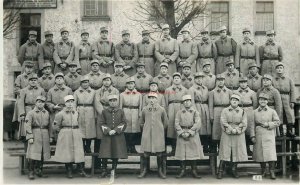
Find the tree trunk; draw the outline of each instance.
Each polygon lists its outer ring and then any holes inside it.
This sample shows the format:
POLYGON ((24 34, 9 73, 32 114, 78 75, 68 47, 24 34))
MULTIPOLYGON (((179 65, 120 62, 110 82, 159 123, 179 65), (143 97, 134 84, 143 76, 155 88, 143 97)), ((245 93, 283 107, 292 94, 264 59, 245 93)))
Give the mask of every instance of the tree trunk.
POLYGON ((162 2, 164 5, 165 10, 166 14, 166 20, 168 25, 169 23, 170 29, 170 33, 171 37, 176 39, 177 37, 178 31, 176 29, 175 21, 174 6, 174 2, 173 0, 170 0, 166 1, 162 1, 162 2))

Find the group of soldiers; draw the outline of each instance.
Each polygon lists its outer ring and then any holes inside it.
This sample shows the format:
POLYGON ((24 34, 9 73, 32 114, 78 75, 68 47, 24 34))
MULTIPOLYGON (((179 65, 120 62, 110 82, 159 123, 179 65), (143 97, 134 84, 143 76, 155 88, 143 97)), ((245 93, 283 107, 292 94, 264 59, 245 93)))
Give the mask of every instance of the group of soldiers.
POLYGON ((296 99, 294 83, 285 73, 281 47, 275 41, 275 34, 273 30, 267 32, 267 42, 259 48, 251 39, 251 31, 246 28, 242 31, 244 39, 239 45, 231 37, 227 36, 227 30, 224 26, 219 29, 220 38, 214 42, 209 39, 209 30, 202 30, 200 43, 196 43, 191 40, 188 29, 181 30, 183 40, 179 42, 171 37, 169 25, 162 25, 162 38, 152 44, 150 38, 150 32, 146 30, 142 31, 142 41, 137 44, 131 43, 129 30, 122 30, 122 41, 116 45, 108 40, 108 28, 100 27, 100 39, 92 44, 88 41, 89 35, 86 29, 81 32, 81 42, 76 46, 69 38, 69 31, 65 28, 61 29, 61 40, 57 43, 53 43, 53 34, 49 31, 45 32, 45 43, 41 45, 36 41, 37 31, 29 31, 29 40, 20 48, 18 58, 22 66, 22 74, 18 76, 15 82, 15 91, 17 98, 13 121, 19 121, 19 138, 23 140, 29 161, 29 178, 34 179, 35 171, 38 176, 43 176, 42 169, 43 160, 50 159, 50 144, 56 144, 54 159, 66 164, 67 176, 72 179, 72 164, 76 162, 80 175, 87 176, 84 170, 84 153, 91 153, 91 142, 94 141, 94 152, 99 153, 99 157, 96 161, 96 166, 102 168, 101 178, 107 176, 107 159, 112 159, 112 169, 116 170, 119 158, 127 158, 128 153, 137 153, 134 145, 140 145, 144 164, 139 179, 146 176, 149 157, 153 153, 157 155, 158 173, 161 178, 167 178, 162 166, 167 144, 172 146, 171 154, 181 161, 181 169, 177 179, 186 176, 186 161, 191 161, 193 177, 198 178, 196 160, 204 158, 204 153, 219 153, 220 163, 217 178, 222 178, 226 162, 229 162, 234 177, 238 178, 237 162, 248 160, 248 155, 253 155, 254 160, 261 163, 262 174, 267 175, 266 163, 269 163, 271 178, 275 179, 276 146, 275 135, 295 136, 293 128, 295 120, 293 107, 296 99), (253 144, 253 151, 249 148, 253 144))

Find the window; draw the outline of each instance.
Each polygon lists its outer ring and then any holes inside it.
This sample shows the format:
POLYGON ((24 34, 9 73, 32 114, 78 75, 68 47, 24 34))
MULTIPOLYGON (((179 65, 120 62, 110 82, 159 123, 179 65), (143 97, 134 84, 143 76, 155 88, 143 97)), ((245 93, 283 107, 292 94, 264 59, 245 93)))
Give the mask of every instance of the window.
POLYGON ((37 31, 37 42, 41 43, 41 14, 33 14, 21 13, 20 16, 20 45, 24 44, 28 39, 29 35, 28 35, 30 30, 34 30, 37 31))
POLYGON ((220 27, 225 25, 228 29, 229 25, 229 3, 227 2, 223 2, 224 1, 220 2, 211 2, 210 7, 211 12, 210 25, 210 31, 214 33, 214 32, 217 33, 220 27))
POLYGON ((256 19, 255 26, 256 34, 265 34, 266 31, 274 29, 274 6, 273 2, 256 2, 256 19))
POLYGON ((84 0, 83 3, 83 11, 82 20, 110 20, 110 18, 108 12, 108 0, 84 0))

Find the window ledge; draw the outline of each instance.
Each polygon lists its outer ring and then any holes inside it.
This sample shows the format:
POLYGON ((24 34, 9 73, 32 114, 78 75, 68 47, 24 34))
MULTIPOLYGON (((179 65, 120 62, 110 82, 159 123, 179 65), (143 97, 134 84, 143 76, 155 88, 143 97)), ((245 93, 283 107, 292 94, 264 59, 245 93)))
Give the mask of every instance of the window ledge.
POLYGON ((259 35, 257 36, 262 35, 266 35, 266 31, 255 31, 255 35, 259 35))
MULTIPOLYGON (((211 31, 210 34, 211 35, 219 36, 220 35, 219 31, 211 31)), ((231 32, 227 31, 227 35, 231 36, 231 32)))
POLYGON ((110 16, 84 16, 80 18, 82 19, 80 20, 85 21, 111 21, 111 20, 110 16))

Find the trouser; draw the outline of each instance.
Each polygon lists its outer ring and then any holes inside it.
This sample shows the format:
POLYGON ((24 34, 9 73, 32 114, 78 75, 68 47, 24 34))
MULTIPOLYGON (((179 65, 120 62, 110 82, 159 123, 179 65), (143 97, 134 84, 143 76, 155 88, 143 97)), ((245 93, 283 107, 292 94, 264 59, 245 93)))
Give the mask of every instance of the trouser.
POLYGON ((211 137, 210 135, 200 135, 200 140, 203 147, 203 149, 204 153, 208 153, 210 151, 211 137))
MULTIPOLYGON (((95 139, 94 144, 94 153, 99 153, 100 151, 101 139, 95 139)), ((100 168, 101 166, 101 158, 96 157, 95 162, 95 166, 96 168, 100 168)))
POLYGON ((90 149, 91 143, 91 139, 83 139, 83 146, 84 150, 86 153, 90 153, 91 151, 91 147, 90 149))
POLYGON ((127 146, 127 151, 130 152, 135 152, 135 145, 139 144, 140 142, 141 134, 139 133, 125 133, 125 138, 127 146))

